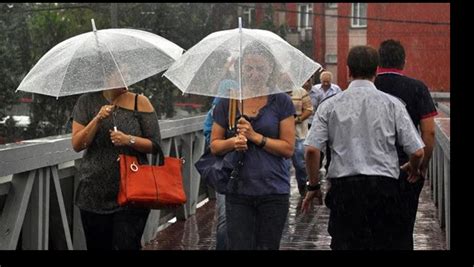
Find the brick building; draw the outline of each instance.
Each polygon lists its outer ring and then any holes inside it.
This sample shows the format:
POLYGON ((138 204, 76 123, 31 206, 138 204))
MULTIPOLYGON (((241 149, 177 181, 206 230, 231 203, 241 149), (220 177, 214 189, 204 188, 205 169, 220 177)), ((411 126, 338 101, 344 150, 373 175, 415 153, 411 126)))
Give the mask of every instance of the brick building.
POLYGON ((239 10, 239 15, 243 16, 246 27, 257 27, 266 17, 271 16, 276 27, 286 26, 286 40, 320 63, 334 74, 334 81, 343 88, 347 88, 348 82, 346 63, 347 54, 350 48, 356 45, 370 45, 376 49, 384 39, 396 39, 401 41, 405 48, 407 62, 405 68, 405 73, 410 76, 424 81, 432 92, 450 92, 450 3, 271 3, 267 4, 259 3, 245 3, 239 10), (267 14, 270 6, 273 10, 273 14, 267 14))

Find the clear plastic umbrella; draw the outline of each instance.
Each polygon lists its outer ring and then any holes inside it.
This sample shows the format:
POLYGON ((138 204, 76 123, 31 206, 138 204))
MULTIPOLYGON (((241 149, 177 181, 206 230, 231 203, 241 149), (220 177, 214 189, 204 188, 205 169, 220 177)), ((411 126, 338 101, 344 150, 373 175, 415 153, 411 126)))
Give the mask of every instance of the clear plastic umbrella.
POLYGON ((56 45, 45 54, 30 71, 21 82, 17 90, 58 97, 117 88, 126 87, 165 70, 182 54, 183 49, 169 40, 149 32, 132 29, 111 29, 97 30, 92 19, 93 31, 70 38, 56 45))
POLYGON ((246 29, 241 27, 241 21, 239 17, 239 28, 215 32, 206 37, 183 54, 164 74, 164 75, 184 93, 194 94, 242 100, 254 97, 290 91, 298 86, 302 86, 321 65, 311 59, 277 35, 269 31, 256 29, 246 29), (242 59, 247 50, 259 53, 263 56, 271 56, 275 63, 265 90, 255 90, 253 86, 257 81, 247 81, 245 75, 242 76, 242 59), (219 90, 218 84, 224 79, 233 79, 239 84, 239 88, 231 88, 235 90, 219 90), (250 47, 258 46, 259 50, 250 47))

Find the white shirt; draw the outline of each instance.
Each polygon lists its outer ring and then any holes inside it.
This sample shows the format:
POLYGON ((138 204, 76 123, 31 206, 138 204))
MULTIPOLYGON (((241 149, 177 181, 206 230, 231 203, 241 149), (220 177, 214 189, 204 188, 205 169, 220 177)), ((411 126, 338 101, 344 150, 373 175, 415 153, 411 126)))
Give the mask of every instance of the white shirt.
POLYGON ((401 146, 408 155, 425 146, 413 124, 403 103, 395 97, 378 90, 372 82, 367 80, 354 80, 346 90, 324 101, 317 110, 304 144, 315 147, 324 152, 327 140, 331 151, 331 162, 328 172, 328 178, 337 178, 358 175, 374 175, 390 177, 398 179, 399 173, 399 166, 395 141, 401 146))
POLYGON ((325 92, 323 88, 321 88, 322 84, 318 84, 313 86, 309 93, 310 97, 311 97, 311 101, 313 105, 313 113, 308 119, 310 123, 313 121, 313 117, 315 112, 316 112, 317 108, 322 101, 328 97, 329 97, 342 91, 338 85, 331 83, 330 88, 326 91, 325 92))

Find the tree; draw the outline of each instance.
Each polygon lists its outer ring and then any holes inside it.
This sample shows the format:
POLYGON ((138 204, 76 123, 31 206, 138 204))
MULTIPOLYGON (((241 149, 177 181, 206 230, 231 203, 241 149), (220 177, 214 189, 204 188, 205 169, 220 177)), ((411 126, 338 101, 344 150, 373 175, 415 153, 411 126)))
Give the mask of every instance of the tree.
MULTIPOLYGON (((31 38, 34 41, 30 47, 31 59, 35 63, 49 50, 59 43, 73 36, 86 32, 91 31, 91 24, 90 19, 96 15, 92 9, 88 8, 70 8, 74 5, 68 5, 66 9, 55 9, 56 4, 47 3, 40 6, 45 10, 33 12, 30 16, 28 22, 28 26, 31 38)), ((73 105, 76 101, 78 96, 62 97, 59 100, 53 97, 35 94, 33 98, 33 102, 31 106, 31 123, 27 132, 27 138, 33 138, 39 135, 43 136, 54 135, 65 133, 65 126, 71 114, 73 105)), ((103 24, 102 15, 98 15, 98 25, 103 24)), ((35 64, 31 64, 29 70, 35 64)))
MULTIPOLYGON (((30 64, 30 58, 28 53, 24 53, 24 51, 29 51, 30 41, 28 33, 27 20, 24 14, 25 10, 32 4, 21 4, 16 3, 12 4, 0 4, 0 60, 1 64, 0 71, 0 119, 9 114, 14 104, 18 103, 19 98, 24 94, 18 93, 14 93, 25 73, 24 69, 30 64)), ((22 132, 15 125, 15 121, 10 117, 2 127, 2 131, 4 142, 11 142, 22 137, 22 132)))

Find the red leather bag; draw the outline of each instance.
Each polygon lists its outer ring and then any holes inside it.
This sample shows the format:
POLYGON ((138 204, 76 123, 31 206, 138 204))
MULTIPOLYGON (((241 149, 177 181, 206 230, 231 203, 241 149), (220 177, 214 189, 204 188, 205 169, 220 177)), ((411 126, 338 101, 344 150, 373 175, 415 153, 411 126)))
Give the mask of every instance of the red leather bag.
POLYGON ((158 209, 160 208, 175 207, 183 204, 187 201, 183 186, 182 168, 183 160, 171 157, 164 157, 160 148, 159 155, 159 162, 165 164, 159 165, 140 165, 136 157, 123 154, 120 154, 120 176, 121 174, 120 188, 118 196, 118 204, 122 206, 129 205, 140 207, 154 208, 158 209))

